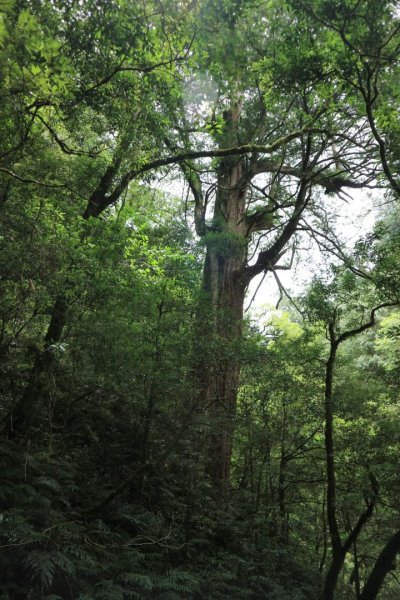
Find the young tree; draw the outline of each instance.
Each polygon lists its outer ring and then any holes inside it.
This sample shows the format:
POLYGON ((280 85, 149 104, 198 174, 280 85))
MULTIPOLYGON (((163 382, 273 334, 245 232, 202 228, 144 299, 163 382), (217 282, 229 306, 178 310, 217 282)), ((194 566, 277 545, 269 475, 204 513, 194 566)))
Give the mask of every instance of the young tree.
POLYGON ((335 450, 335 392, 334 388, 335 372, 339 348, 345 342, 359 335, 375 326, 377 312, 384 308, 398 305, 397 294, 388 295, 386 302, 382 302, 367 310, 365 303, 371 293, 366 285, 356 285, 356 278, 344 276, 343 283, 339 279, 326 286, 316 281, 310 291, 307 299, 309 314, 326 323, 326 335, 329 342, 329 353, 326 362, 324 393, 324 427, 326 474, 326 513, 332 553, 331 562, 326 574, 323 589, 320 596, 321 600, 333 600, 339 575, 343 566, 346 555, 356 544, 362 530, 370 519, 378 501, 379 491, 379 482, 374 472, 368 470, 371 490, 365 497, 366 508, 362 512, 354 525, 349 525, 347 534, 344 540, 341 533, 337 511, 338 500, 336 455, 335 450), (347 297, 347 320, 344 315, 343 292, 347 297), (365 312, 370 315, 367 319, 363 316, 365 312), (363 300, 359 300, 361 289, 363 300), (361 310, 361 318, 356 314, 361 310))

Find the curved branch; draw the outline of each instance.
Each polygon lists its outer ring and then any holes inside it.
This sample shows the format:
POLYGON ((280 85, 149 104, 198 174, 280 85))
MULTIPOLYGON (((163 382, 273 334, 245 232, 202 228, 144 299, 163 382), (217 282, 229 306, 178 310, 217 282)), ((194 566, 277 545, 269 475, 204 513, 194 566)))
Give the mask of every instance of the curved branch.
POLYGON ((362 325, 358 327, 351 330, 347 331, 342 334, 334 341, 336 348, 344 341, 372 327, 376 324, 376 312, 381 309, 387 307, 397 306, 399 303, 399 301, 395 301, 391 302, 386 302, 379 305, 373 308, 370 313, 370 320, 362 325))
POLYGON ((321 133, 321 129, 315 129, 311 127, 304 127, 278 139, 274 142, 266 146, 262 145, 250 144, 234 147, 210 150, 196 151, 185 151, 158 159, 148 161, 139 167, 129 170, 121 179, 112 192, 108 195, 103 197, 95 206, 87 207, 85 214, 91 214, 91 216, 97 216, 110 205, 117 201, 120 196, 132 180, 150 171, 172 165, 177 165, 192 160, 204 158, 221 158, 231 156, 242 156, 246 154, 256 153, 261 154, 271 154, 289 142, 308 133, 321 133))
MULTIPOLYGON (((366 113, 372 134, 378 144, 380 157, 383 170, 389 182, 391 187, 396 194, 396 195, 400 197, 400 185, 393 175, 387 159, 386 144, 379 132, 377 128, 373 111, 372 106, 370 84, 370 79, 368 79, 367 85, 369 90, 365 90, 360 80, 360 88, 359 88, 364 100, 366 113)), ((377 89, 375 89, 375 94, 377 94, 377 89)))
POLYGON ((296 231, 303 212, 307 205, 309 198, 309 189, 307 180, 302 180, 299 191, 297 195, 294 211, 284 228, 281 234, 278 238, 268 250, 261 251, 255 264, 249 266, 244 269, 243 274, 244 281, 248 284, 254 277, 265 270, 271 270, 280 258, 287 243, 296 231))
MULTIPOLYGON (((191 161, 184 161, 179 165, 192 193, 194 200, 194 221, 196 233, 200 236, 204 235, 206 232, 205 216, 206 208, 200 175, 199 174, 191 161)), ((164 138, 164 142, 170 150, 176 152, 177 148, 166 138, 164 138)))
POLYGON ((53 184, 43 181, 32 178, 23 177, 12 171, 4 167, 0 167, 0 172, 1 172, 13 178, 22 183, 33 184, 45 187, 52 188, 67 188, 66 184, 53 184))
POLYGON ((100 151, 96 152, 92 152, 86 151, 70 148, 66 142, 62 139, 59 136, 53 127, 43 119, 43 117, 37 112, 37 117, 49 132, 52 138, 57 144, 64 153, 69 155, 84 156, 88 156, 93 158, 99 155, 100 151))
POLYGON ((369 576, 362 592, 360 600, 374 600, 377 598, 379 591, 388 572, 393 568, 393 564, 397 554, 400 552, 400 531, 397 531, 388 541, 379 555, 369 576))

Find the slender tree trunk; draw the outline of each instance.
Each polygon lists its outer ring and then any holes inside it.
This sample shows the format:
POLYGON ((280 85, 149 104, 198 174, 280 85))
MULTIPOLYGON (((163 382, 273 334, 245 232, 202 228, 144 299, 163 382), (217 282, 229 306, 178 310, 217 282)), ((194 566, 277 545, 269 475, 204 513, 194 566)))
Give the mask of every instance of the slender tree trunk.
MULTIPOLYGON (((48 377, 53 366, 55 358, 54 345, 60 342, 66 321, 68 308, 68 301, 65 288, 55 299, 51 314, 49 325, 43 341, 43 350, 38 352, 32 368, 24 391, 16 406, 12 408, 6 420, 5 431, 10 437, 26 433, 30 427, 37 411, 37 406, 46 393, 48 377)), ((92 217, 97 218, 110 203, 107 195, 121 163, 123 152, 127 145, 127 139, 123 139, 115 155, 112 163, 106 169, 97 186, 90 197, 82 217, 85 221, 92 217)), ((82 239, 88 234, 84 233, 82 239)))
POLYGON ((333 600, 337 583, 343 564, 345 557, 345 553, 342 551, 335 556, 334 556, 331 562, 325 578, 323 591, 320 596, 320 600, 333 600))
POLYGON ((327 490, 327 516, 333 553, 338 559, 341 553, 341 544, 336 515, 336 480, 334 458, 333 419, 333 374, 336 357, 337 347, 336 343, 332 338, 331 343, 331 350, 326 366, 325 389, 325 440, 326 462, 327 490))
POLYGON ((66 320, 67 305, 67 301, 64 295, 60 294, 57 297, 53 308, 49 325, 44 340, 44 349, 37 353, 26 387, 19 402, 7 418, 6 431, 10 437, 14 437, 18 433, 25 433, 29 428, 33 419, 36 409, 37 399, 43 397, 46 393, 48 382, 48 375, 53 365, 55 357, 55 345, 60 341, 66 320))
POLYGON ((320 600, 333 600, 339 576, 347 553, 357 538, 362 526, 372 513, 374 504, 368 506, 351 532, 344 543, 342 543, 339 531, 336 508, 336 479, 334 445, 334 422, 333 399, 333 381, 337 350, 340 342, 336 339, 333 322, 329 326, 329 333, 331 346, 330 353, 326 366, 325 389, 325 439, 326 461, 327 493, 327 517, 332 553, 332 559, 325 577, 323 590, 320 596, 320 600))
MULTIPOLYGON (((322 514, 322 519, 323 531, 322 544, 323 542, 322 555, 319 563, 318 570, 321 574, 323 571, 327 555, 328 547, 328 536, 326 519, 325 514, 325 494, 323 499, 322 514)), ((318 550, 318 545, 317 548, 318 550)))
POLYGON ((369 473, 371 483, 372 495, 370 500, 366 502, 366 507, 344 542, 341 541, 337 519, 336 504, 336 479, 334 445, 334 425, 333 392, 334 371, 338 346, 346 340, 353 337, 374 326, 376 311, 386 306, 392 306, 392 303, 384 303, 372 309, 370 315, 370 320, 357 328, 346 331, 337 337, 335 331, 335 322, 333 321, 328 324, 330 351, 326 365, 325 388, 325 439, 326 461, 327 491, 327 518, 332 551, 332 560, 326 575, 323 589, 318 600, 333 600, 338 579, 341 570, 347 553, 355 543, 363 527, 372 515, 378 498, 379 486, 373 474, 369 473))
POLYGON ((331 346, 328 360, 326 364, 325 387, 325 444, 326 466, 327 490, 327 518, 332 550, 332 560, 326 575, 323 590, 319 600, 332 600, 337 583, 338 578, 345 558, 340 537, 336 514, 336 480, 334 458, 333 417, 333 380, 337 349, 337 344, 334 333, 333 325, 329 324, 329 329, 331 346))
POLYGON ((360 600, 361 594, 360 578, 359 565, 359 561, 357 547, 357 542, 355 539, 353 546, 354 567, 353 578, 357 600, 360 600))
POLYGON ((287 419, 286 396, 286 391, 282 403, 282 413, 283 419, 282 424, 280 458, 279 464, 278 487, 279 521, 279 533, 281 541, 284 545, 287 545, 289 540, 288 514, 286 508, 286 472, 288 460, 286 454, 286 441, 287 419))

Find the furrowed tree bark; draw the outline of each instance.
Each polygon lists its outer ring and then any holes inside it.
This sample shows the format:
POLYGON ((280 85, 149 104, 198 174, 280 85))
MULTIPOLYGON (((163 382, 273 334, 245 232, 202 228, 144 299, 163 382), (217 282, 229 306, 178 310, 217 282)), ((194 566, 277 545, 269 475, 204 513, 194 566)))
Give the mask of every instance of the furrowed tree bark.
MULTIPOLYGON (((206 248, 203 276, 203 290, 200 314, 206 324, 200 332, 203 348, 209 345, 216 348, 213 355, 200 359, 198 365, 200 396, 199 404, 208 411, 211 433, 209 460, 211 478, 217 498, 224 504, 229 503, 230 481, 230 468, 237 396, 239 386, 240 364, 238 353, 242 337, 243 312, 246 289, 251 280, 258 274, 273 269, 283 253, 287 244, 296 231, 302 213, 308 202, 309 181, 304 175, 308 166, 310 150, 309 135, 303 164, 295 170, 300 180, 292 214, 269 249, 260 253, 254 265, 247 265, 248 244, 254 231, 264 231, 272 227, 271 216, 264 211, 251 215, 246 214, 246 201, 252 178, 272 165, 255 161, 248 161, 243 157, 224 157, 218 166, 215 204, 211 226, 207 226, 203 238, 206 248)), ((225 124, 224 145, 233 145, 237 143, 236 130, 240 114, 239 104, 233 104, 231 110, 224 113, 225 124)), ((195 200, 201 197, 196 189, 195 200)), ((197 209, 198 214, 204 214, 201 210, 197 209)))
POLYGON ((201 312, 207 315, 212 331, 202 331, 203 340, 209 337, 215 345, 216 354, 212 360, 203 364, 203 371, 200 382, 201 394, 200 404, 207 409, 211 423, 210 472, 214 486, 220 498, 227 500, 229 496, 230 468, 234 422, 236 411, 236 400, 239 383, 240 365, 237 353, 242 334, 243 310, 246 286, 242 276, 247 254, 246 226, 243 218, 248 186, 248 180, 243 159, 224 159, 219 168, 217 193, 212 228, 204 238, 206 246, 206 254, 203 275, 202 305, 201 312))
MULTIPOLYGON (((200 315, 208 325, 200 332, 203 348, 210 344, 216 348, 215 354, 199 361, 197 368, 199 375, 200 405, 206 408, 209 418, 211 433, 209 461, 211 479, 218 499, 225 504, 229 502, 231 454, 240 371, 240 360, 238 356, 242 335, 243 312, 246 289, 253 276, 272 269, 281 256, 287 244, 296 231, 302 213, 308 201, 309 181, 304 175, 309 158, 310 146, 308 142, 304 164, 296 169, 296 175, 301 179, 296 197, 293 213, 268 251, 260 253, 255 265, 247 266, 248 245, 253 231, 265 231, 271 227, 271 217, 262 211, 255 215, 246 215, 246 201, 251 179, 265 168, 270 169, 272 165, 233 156, 223 157, 217 169, 217 183, 213 217, 211 226, 207 226, 203 239, 206 249, 203 277, 203 291, 200 315)), ((237 127, 240 116, 240 105, 233 103, 230 110, 224 112, 225 128, 222 143, 226 146, 237 144, 237 127)), ((196 189, 195 200, 200 198, 201 194, 196 189)), ((197 208, 198 215, 203 212, 197 208)))

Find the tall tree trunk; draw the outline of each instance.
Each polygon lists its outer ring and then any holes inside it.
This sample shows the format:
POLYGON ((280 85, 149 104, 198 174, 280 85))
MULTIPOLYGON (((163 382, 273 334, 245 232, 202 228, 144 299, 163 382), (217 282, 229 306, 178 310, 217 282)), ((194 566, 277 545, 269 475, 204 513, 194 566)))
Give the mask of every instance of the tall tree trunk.
POLYGON ((238 203, 244 201, 239 197, 244 194, 231 189, 225 196, 224 208, 229 209, 225 212, 226 222, 217 225, 219 231, 210 234, 210 240, 207 244, 207 252, 204 270, 203 289, 205 302, 208 306, 212 330, 205 332, 210 339, 216 350, 215 356, 205 366, 203 376, 202 397, 201 404, 207 408, 212 426, 210 472, 218 493, 226 500, 229 495, 230 465, 232 442, 240 368, 238 353, 242 332, 243 309, 245 294, 245 287, 241 275, 246 256, 245 240, 238 224, 240 217, 236 212, 238 203), (230 207, 236 210, 230 211, 230 207))
MULTIPOLYGON (((210 471, 214 485, 220 499, 225 502, 229 500, 230 463, 240 368, 240 361, 237 355, 242 335, 243 310, 246 288, 253 277, 272 268, 283 254, 286 245, 296 230, 299 220, 308 200, 308 181, 302 179, 295 195, 293 213, 268 250, 259 252, 257 261, 252 266, 247 266, 247 249, 252 232, 268 230, 273 224, 267 207, 251 215, 246 214, 246 201, 251 179, 263 171, 258 164, 243 157, 230 156, 222 159, 217 170, 217 183, 212 226, 205 225, 204 233, 197 227, 207 248, 203 276, 203 299, 200 314, 207 327, 200 328, 200 338, 209 342, 202 347, 208 353, 198 365, 201 406, 207 407, 212 430, 211 438, 210 471), (210 352, 210 346, 217 349, 218 354, 210 352)), ((240 115, 240 106, 234 102, 232 110, 224 112, 225 132, 221 141, 222 147, 233 147, 239 143, 237 136, 237 125, 240 115)), ((192 186, 194 197, 199 199, 198 189, 192 186)), ((309 150, 304 161, 304 170, 308 164, 309 150)), ((202 214, 205 209, 202 203, 202 214)))
MULTIPOLYGON (((245 218, 246 198, 249 183, 244 158, 230 157, 221 161, 218 170, 217 188, 212 225, 204 238, 206 246, 206 255, 203 274, 203 305, 211 331, 203 331, 203 339, 209 339, 216 350, 214 356, 204 362, 201 377, 201 404, 207 408, 211 425, 210 456, 210 474, 217 494, 223 501, 227 501, 229 497, 231 454, 237 395, 239 384, 240 362, 237 354, 242 336, 242 321, 246 286, 242 275, 247 256, 247 235, 245 218)), ((237 142, 236 128, 240 113, 240 107, 237 105, 225 114, 226 130, 222 143, 233 145, 237 142)))

